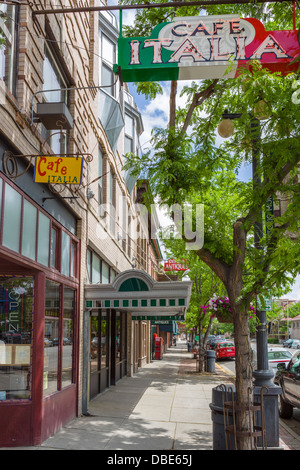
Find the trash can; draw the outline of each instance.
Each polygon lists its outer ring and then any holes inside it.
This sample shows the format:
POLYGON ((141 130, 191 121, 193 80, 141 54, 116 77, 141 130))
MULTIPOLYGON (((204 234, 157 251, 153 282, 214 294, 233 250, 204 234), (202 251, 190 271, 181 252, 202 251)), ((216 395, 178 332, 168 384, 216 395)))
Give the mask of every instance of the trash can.
POLYGON ((206 361, 206 371, 209 372, 215 372, 215 361, 216 355, 214 350, 207 350, 206 353, 205 357, 206 361))
MULTIPOLYGON (((228 436, 229 442, 229 449, 226 448, 225 432, 224 419, 223 398, 226 394, 220 387, 216 387, 212 389, 212 403, 209 405, 211 410, 211 414, 213 426, 213 450, 235 450, 234 438, 232 435, 228 436)), ((234 401, 236 398, 235 393, 235 389, 234 385, 225 386, 227 391, 229 387, 233 390, 234 401)), ((228 425, 233 424, 233 417, 229 410, 229 416, 228 414, 229 421, 228 425)), ((229 396, 230 391, 226 396, 229 396)))

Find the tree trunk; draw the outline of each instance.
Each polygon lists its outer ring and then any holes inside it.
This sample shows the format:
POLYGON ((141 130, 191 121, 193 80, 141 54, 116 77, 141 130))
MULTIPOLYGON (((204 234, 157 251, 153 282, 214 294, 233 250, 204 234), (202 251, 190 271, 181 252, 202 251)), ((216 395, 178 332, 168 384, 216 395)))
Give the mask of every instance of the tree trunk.
POLYGON ((175 127, 176 113, 176 105, 177 85, 177 81, 171 81, 170 103, 169 116, 169 128, 175 127))
MULTIPOLYGON (((248 402, 248 398, 252 395, 248 393, 250 388, 252 390, 252 379, 251 354, 249 320, 248 312, 240 307, 236 306, 234 313, 234 327, 235 349, 236 387, 236 405, 243 407, 243 410, 237 413, 236 421, 237 431, 249 431, 249 418, 247 410, 248 402)), ((247 450, 251 449, 249 436, 238 436, 237 441, 238 450, 247 450)))
POLYGON ((202 321, 200 321, 199 324, 199 357, 198 372, 204 372, 205 370, 205 346, 204 342, 203 333, 202 321))

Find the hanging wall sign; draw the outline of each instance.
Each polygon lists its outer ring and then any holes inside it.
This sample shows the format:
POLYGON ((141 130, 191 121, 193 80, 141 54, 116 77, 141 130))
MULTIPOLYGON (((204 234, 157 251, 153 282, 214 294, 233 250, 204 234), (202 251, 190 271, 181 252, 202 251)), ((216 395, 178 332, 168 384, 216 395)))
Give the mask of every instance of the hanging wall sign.
POLYGON ((287 73, 297 69, 298 64, 291 64, 292 60, 300 54, 300 50, 296 30, 288 31, 266 31, 263 25, 259 20, 251 18, 242 19, 234 15, 221 16, 178 17, 172 22, 160 24, 154 28, 150 37, 143 37, 119 38, 118 49, 119 65, 124 82, 156 81, 223 78, 226 74, 226 78, 232 78, 236 77, 241 67, 249 66, 253 60, 258 60, 273 72, 287 73))
POLYGON ((37 156, 35 160, 34 182, 55 184, 59 183, 66 184, 80 184, 82 181, 83 158, 77 157, 62 157, 58 156, 37 156))
POLYGON ((168 259, 164 264, 164 271, 185 271, 189 269, 186 264, 186 262, 187 261, 183 260, 178 261, 173 259, 168 259))

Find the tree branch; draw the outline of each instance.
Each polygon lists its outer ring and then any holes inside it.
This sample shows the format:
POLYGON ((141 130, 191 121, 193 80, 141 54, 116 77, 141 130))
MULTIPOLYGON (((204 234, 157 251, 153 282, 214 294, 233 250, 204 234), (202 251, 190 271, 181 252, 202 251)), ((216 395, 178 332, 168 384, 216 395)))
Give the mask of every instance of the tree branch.
POLYGON ((186 132, 193 114, 195 108, 201 104, 207 99, 214 93, 215 87, 218 82, 218 79, 215 79, 209 87, 201 92, 195 94, 186 116, 180 135, 183 136, 185 132, 186 132))
POLYGON ((169 106, 169 128, 175 127, 176 111, 176 103, 177 85, 177 81, 175 80, 176 81, 171 81, 170 101, 169 106))
POLYGON ((225 286, 227 285, 229 270, 229 266, 224 262, 219 259, 214 257, 211 252, 207 249, 206 249, 201 248, 197 253, 201 260, 205 262, 212 270, 221 280, 224 284, 225 286))

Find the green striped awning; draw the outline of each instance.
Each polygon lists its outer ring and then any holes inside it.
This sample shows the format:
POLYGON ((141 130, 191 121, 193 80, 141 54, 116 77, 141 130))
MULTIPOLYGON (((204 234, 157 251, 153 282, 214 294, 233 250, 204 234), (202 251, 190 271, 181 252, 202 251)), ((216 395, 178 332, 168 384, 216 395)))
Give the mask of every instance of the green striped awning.
POLYGON ((184 320, 189 303, 192 283, 188 281, 174 281, 160 282, 156 281, 148 274, 142 271, 132 269, 119 274, 115 278, 111 284, 91 284, 85 285, 85 305, 86 309, 115 309, 130 312, 133 318, 140 319, 170 319, 184 320))

